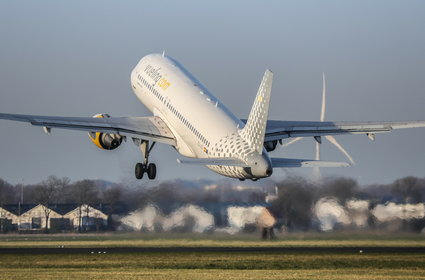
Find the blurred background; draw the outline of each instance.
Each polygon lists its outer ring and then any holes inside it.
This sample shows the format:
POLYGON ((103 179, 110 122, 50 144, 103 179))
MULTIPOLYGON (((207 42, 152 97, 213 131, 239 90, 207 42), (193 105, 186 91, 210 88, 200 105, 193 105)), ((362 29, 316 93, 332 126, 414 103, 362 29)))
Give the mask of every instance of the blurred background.
POLYGON ((51 176, 39 183, 28 185, 18 184, 14 185, 0 179, 0 231, 28 233, 43 232, 57 233, 64 232, 106 232, 181 233, 204 233, 228 236, 238 234, 251 234, 258 237, 260 233, 265 238, 283 237, 291 233, 310 232, 323 232, 375 234, 384 232, 389 234, 412 233, 425 233, 425 178, 405 177, 388 184, 361 185, 354 179, 343 177, 327 177, 320 183, 309 181, 301 177, 288 177, 281 181, 265 180, 261 188, 253 184, 245 184, 226 179, 220 181, 202 180, 181 180, 165 181, 149 186, 143 184, 113 183, 101 180, 84 180, 72 182, 68 179, 51 176))
MULTIPOLYGON (((287 120, 319 120, 323 71, 327 75, 327 105, 326 120, 366 121, 371 120, 424 120, 425 88, 425 38, 423 34, 425 3, 420 1, 215 1, 210 3, 195 1, 73 1, 68 3, 53 1, 0 1, 0 112, 12 113, 74 116, 91 116, 98 113, 107 113, 113 116, 144 116, 150 114, 132 93, 129 80, 130 71, 145 54, 164 51, 181 62, 239 117, 246 118, 249 112, 264 70, 269 67, 275 74, 269 118, 287 120)), ((44 180, 51 174, 76 181, 89 178, 136 184, 133 174, 134 164, 141 159, 137 147, 129 143, 114 151, 101 151, 92 144, 85 133, 54 129, 51 136, 45 135, 39 127, 0 120, 1 135, 0 156, 0 177, 12 184, 33 184, 44 180)), ((323 170, 324 175, 347 176, 362 185, 379 184, 392 184, 396 179, 408 176, 424 177, 423 169, 425 129, 411 129, 378 136, 374 143, 363 136, 338 137, 341 144, 350 152, 357 164, 350 168, 323 170)), ((221 180, 218 175, 202 167, 180 165, 176 163, 177 154, 171 147, 157 145, 150 159, 158 165, 157 185, 170 180, 221 180)), ((273 156, 314 158, 314 139, 305 139, 289 147, 277 149, 273 156)), ((278 182, 294 176, 310 178, 311 170, 275 170, 273 178, 278 182)), ((321 159, 341 161, 346 158, 329 143, 323 143, 321 159)), ((259 189, 268 184, 261 180, 256 185, 259 189)))

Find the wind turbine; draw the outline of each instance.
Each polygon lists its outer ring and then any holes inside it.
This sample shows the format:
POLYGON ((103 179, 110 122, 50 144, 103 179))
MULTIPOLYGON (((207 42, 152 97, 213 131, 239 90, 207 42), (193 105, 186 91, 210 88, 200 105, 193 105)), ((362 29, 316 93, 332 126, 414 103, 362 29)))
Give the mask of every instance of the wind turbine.
MULTIPOLYGON (((326 82, 325 75, 323 72, 322 77, 323 81, 322 92, 322 101, 320 119, 321 122, 324 122, 325 118, 326 106, 326 82)), ((355 164, 354 160, 344 148, 339 143, 333 136, 329 135, 323 137, 326 139, 335 146, 336 146, 338 150, 342 152, 353 165, 355 164)), ((317 136, 313 138, 316 140, 316 148, 315 159, 319 161, 321 157, 320 148, 322 141, 321 136, 317 136)), ((304 137, 296 137, 291 140, 287 142, 282 144, 283 147, 286 147, 302 139, 304 137)), ((322 178, 319 167, 314 167, 313 172, 314 170, 314 175, 316 179, 321 180, 322 178)))

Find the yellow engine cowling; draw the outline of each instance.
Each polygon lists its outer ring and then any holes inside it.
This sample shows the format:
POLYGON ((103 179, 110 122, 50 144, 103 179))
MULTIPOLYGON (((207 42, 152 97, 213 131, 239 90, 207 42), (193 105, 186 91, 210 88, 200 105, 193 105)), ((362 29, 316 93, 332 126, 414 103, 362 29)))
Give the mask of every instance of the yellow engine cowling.
MULTIPOLYGON (((123 138, 121 135, 117 134, 113 134, 97 132, 90 132, 88 135, 92 142, 98 147, 102 149, 109 150, 113 150, 120 146, 122 142, 123 138)), ((92 117, 96 118, 107 118, 111 117, 107 114, 97 114, 92 117)))

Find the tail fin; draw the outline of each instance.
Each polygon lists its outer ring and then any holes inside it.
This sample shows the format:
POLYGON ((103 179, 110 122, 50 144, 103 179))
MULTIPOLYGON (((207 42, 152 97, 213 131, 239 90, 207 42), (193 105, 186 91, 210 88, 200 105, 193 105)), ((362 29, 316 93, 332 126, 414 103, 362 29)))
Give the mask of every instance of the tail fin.
POLYGON ((241 136, 244 140, 248 142, 251 147, 260 154, 262 153, 264 139, 267 121, 271 90, 272 86, 273 74, 270 70, 267 69, 264 75, 258 91, 252 108, 245 126, 241 132, 241 136))

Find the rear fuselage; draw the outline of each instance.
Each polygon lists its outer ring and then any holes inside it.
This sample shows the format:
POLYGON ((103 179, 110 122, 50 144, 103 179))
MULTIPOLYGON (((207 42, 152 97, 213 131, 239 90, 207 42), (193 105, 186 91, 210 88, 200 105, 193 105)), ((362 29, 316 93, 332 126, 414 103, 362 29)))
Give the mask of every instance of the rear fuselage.
POLYGON ((131 85, 136 96, 155 116, 159 116, 169 126, 176 138, 176 150, 183 156, 195 158, 231 158, 240 159, 249 164, 250 167, 225 166, 209 165, 208 168, 220 174, 231 177, 243 179, 248 178, 260 178, 270 176, 270 170, 266 173, 264 169, 265 164, 269 170, 270 161, 264 148, 262 154, 255 153, 242 138, 239 133, 244 124, 179 63, 170 57, 159 54, 151 54, 142 58, 131 73, 131 85))

